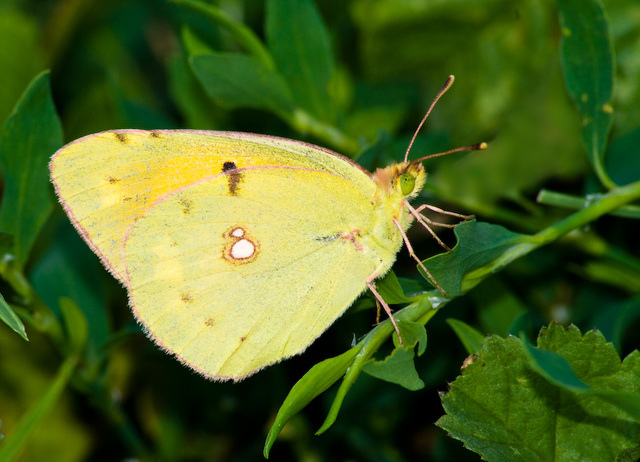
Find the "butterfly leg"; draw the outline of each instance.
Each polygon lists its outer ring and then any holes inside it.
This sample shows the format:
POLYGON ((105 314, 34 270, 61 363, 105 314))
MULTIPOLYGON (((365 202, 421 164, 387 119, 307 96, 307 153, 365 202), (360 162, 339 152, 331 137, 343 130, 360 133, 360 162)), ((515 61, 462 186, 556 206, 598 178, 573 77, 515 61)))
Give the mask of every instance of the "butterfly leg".
POLYGON ((445 215, 453 216, 459 218, 460 218, 464 221, 468 221, 473 219, 476 217, 473 215, 465 215, 454 212, 448 211, 432 205, 424 204, 417 208, 418 212, 426 208, 438 213, 445 215))
MULTIPOLYGON (((388 315, 390 320, 393 325, 396 332, 398 336, 399 344, 402 345, 403 343, 401 334, 399 328, 395 319, 393 316, 390 308, 375 288, 374 280, 379 276, 377 269, 372 275, 367 278, 366 283, 369 289, 373 294, 376 299, 376 304, 380 303, 388 315)), ((377 320, 379 320, 379 304, 378 307, 378 316, 377 320)))
MULTIPOLYGON (((417 261, 418 264, 427 276, 432 283, 443 295, 448 296, 447 292, 441 287, 427 269, 422 262, 416 255, 409 241, 407 236, 398 220, 395 217, 393 220, 396 226, 399 230, 402 237, 409 253, 412 258, 417 261)), ((432 234, 434 232, 431 230, 432 234)))
MULTIPOLYGON (((418 211, 425 208, 421 206, 417 209, 413 208, 409 203, 405 201, 404 204, 410 212, 416 219, 431 235, 438 243, 439 245, 447 251, 451 251, 451 249, 437 236, 433 230, 425 220, 426 217, 423 217, 418 211)), ((396 221, 396 225, 400 230, 404 240, 407 245, 408 240, 401 226, 396 221)), ((409 249, 410 247, 408 244, 407 246, 409 249)))
POLYGON ((416 210, 425 221, 431 225, 450 229, 455 227, 458 224, 454 224, 438 222, 432 220, 425 215, 421 214, 420 212, 426 208, 430 207, 426 204, 424 204, 419 207, 416 210))
MULTIPOLYGON (((464 221, 468 221, 473 219, 476 217, 473 215, 465 215, 445 210, 438 207, 427 204, 423 204, 416 209, 416 212, 419 213, 426 208, 435 212, 445 215, 453 216, 459 218, 460 218, 464 221)), ((453 224, 449 224, 437 222, 431 220, 427 217, 421 214, 420 214, 428 223, 435 226, 439 226, 449 228, 454 228, 459 223, 453 224)))

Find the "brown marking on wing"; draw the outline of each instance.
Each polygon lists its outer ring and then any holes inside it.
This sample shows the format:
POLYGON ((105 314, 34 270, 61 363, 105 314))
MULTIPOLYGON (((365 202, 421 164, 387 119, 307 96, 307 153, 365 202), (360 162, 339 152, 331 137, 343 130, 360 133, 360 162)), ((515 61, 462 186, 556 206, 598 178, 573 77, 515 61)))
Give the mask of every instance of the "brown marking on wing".
POLYGON ((179 204, 183 207, 183 211, 182 209, 184 215, 188 215, 191 213, 193 205, 193 201, 190 200, 185 198, 183 198, 179 200, 179 204))

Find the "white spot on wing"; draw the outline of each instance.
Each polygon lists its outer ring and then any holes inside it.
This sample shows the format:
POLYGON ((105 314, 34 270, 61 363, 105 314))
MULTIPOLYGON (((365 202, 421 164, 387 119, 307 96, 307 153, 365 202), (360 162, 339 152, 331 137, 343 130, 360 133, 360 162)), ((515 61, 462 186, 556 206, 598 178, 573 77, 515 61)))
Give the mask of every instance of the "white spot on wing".
POLYGON ((246 259, 250 257, 254 254, 255 250, 254 244, 250 241, 246 239, 241 239, 234 243, 230 253, 232 258, 237 259, 246 259))
POLYGON ((241 228, 236 228, 231 232, 231 236, 236 237, 240 237, 244 236, 245 233, 243 229, 241 228))

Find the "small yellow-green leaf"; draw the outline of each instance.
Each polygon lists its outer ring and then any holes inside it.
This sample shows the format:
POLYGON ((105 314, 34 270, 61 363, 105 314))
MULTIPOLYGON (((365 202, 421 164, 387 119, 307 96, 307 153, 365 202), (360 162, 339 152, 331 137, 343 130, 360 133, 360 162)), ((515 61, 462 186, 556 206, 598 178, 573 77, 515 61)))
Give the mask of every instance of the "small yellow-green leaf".
POLYGON ((353 361, 354 357, 359 353, 360 347, 354 347, 339 356, 325 360, 317 364, 298 381, 293 387, 284 401, 268 434, 263 451, 265 458, 268 458, 269 452, 277 437, 284 425, 291 417, 297 413, 316 397, 327 389, 338 380, 343 377, 346 371, 353 361))
POLYGON ((28 340, 24 325, 20 319, 9 305, 4 298, 0 292, 0 319, 23 338, 26 340, 28 340))

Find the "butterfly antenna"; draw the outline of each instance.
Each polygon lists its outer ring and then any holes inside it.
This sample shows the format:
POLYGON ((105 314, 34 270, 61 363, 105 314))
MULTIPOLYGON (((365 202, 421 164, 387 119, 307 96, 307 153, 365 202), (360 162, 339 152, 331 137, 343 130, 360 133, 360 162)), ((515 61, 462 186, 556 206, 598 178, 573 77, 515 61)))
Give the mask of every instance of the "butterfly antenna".
MULTIPOLYGON (((413 135, 405 154, 404 162, 407 162, 408 155, 417 136, 417 135, 433 109, 435 105, 441 97, 452 85, 455 79, 453 75, 450 75, 447 79, 442 87, 437 94, 434 100, 413 135)), ((471 145, 457 148, 445 152, 433 154, 411 161, 410 164, 414 164, 432 158, 463 151, 470 151, 483 150, 488 147, 487 143, 482 142, 471 145)))
POLYGON ((477 143, 472 145, 456 148, 445 152, 432 154, 409 162, 412 164, 424 161, 431 158, 438 157, 458 152, 465 151, 474 151, 487 149, 488 145, 485 141, 480 143, 477 143))
POLYGON ((450 75, 447 79, 442 87, 437 94, 435 98, 419 125, 415 131, 406 151, 405 155, 404 162, 407 162, 408 155, 417 136, 417 135, 433 109, 435 105, 441 97, 452 85, 455 79, 454 75, 450 75))

